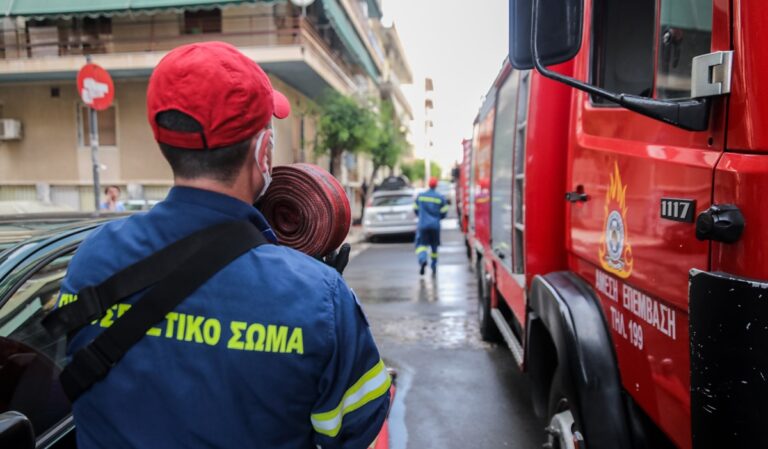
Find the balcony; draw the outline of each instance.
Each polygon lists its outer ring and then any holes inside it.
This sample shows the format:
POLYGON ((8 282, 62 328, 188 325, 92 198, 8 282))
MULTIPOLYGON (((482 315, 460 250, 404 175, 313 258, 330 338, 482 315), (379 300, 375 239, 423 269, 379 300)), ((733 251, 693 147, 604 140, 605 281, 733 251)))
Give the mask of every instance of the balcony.
POLYGON ((74 80, 78 70, 85 63, 84 54, 93 55, 93 60, 109 71, 114 78, 146 78, 158 62, 170 49, 188 43, 212 40, 230 42, 268 71, 311 98, 316 98, 328 87, 344 93, 353 93, 356 87, 353 78, 360 70, 347 61, 335 40, 332 31, 325 29, 322 34, 308 19, 270 13, 259 13, 250 8, 161 13, 134 17, 124 16, 16 21, 6 20, 0 36, 0 83, 36 81, 74 80))

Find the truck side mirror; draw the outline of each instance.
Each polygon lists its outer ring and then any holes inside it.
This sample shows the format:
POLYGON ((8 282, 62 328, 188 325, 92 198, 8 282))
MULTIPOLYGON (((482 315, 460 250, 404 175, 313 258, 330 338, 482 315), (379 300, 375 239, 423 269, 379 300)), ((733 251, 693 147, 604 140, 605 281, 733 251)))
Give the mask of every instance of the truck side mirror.
POLYGON ((532 51, 532 17, 534 5, 538 4, 540 11, 537 15, 538 21, 538 47, 541 60, 545 66, 558 64, 572 59, 578 52, 581 46, 583 10, 583 0, 516 0, 509 0, 509 59, 512 66, 519 70, 528 70, 534 67, 534 59, 532 51))
POLYGON ((661 100, 629 94, 613 92, 552 71, 546 66, 567 61, 575 56, 580 49, 583 18, 583 0, 510 0, 510 49, 509 60, 513 67, 520 70, 534 67, 541 75, 617 104, 638 113, 689 131, 702 131, 707 129, 709 124, 710 96, 726 94, 730 91, 730 72, 727 68, 720 84, 708 82, 712 71, 711 67, 731 61, 729 52, 720 52, 706 56, 721 59, 711 62, 704 58, 694 65, 694 79, 703 78, 701 97, 681 100, 661 100), (710 84, 718 89, 708 89, 710 84))
POLYGON ((33 428, 29 419, 21 413, 13 411, 10 411, 0 414, 0 447, 5 448, 28 449, 35 449, 35 438, 33 428))

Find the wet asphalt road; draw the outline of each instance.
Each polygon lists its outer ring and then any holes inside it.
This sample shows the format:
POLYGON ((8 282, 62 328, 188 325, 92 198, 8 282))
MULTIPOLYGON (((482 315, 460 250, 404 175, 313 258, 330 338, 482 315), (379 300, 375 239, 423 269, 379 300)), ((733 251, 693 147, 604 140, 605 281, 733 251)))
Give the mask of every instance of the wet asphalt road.
POLYGON ((474 274, 470 271, 461 234, 456 228, 456 220, 445 220, 437 277, 419 275, 412 242, 403 239, 360 245, 344 276, 360 298, 385 362, 399 371, 397 397, 390 416, 391 449, 459 448, 463 449, 508 448, 541 448, 544 424, 533 415, 527 383, 506 347, 490 345, 481 341, 477 324, 477 290, 474 274))

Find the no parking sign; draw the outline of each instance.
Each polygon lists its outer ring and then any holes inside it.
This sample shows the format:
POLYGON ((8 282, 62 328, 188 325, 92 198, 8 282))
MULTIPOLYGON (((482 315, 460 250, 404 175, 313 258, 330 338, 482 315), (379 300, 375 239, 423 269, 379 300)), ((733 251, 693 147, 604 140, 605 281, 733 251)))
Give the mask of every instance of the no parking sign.
POLYGON ((114 98, 114 86, 113 81, 108 72, 101 67, 93 63, 89 63, 82 67, 77 76, 77 88, 83 102, 88 106, 96 110, 105 110, 111 106, 114 98))

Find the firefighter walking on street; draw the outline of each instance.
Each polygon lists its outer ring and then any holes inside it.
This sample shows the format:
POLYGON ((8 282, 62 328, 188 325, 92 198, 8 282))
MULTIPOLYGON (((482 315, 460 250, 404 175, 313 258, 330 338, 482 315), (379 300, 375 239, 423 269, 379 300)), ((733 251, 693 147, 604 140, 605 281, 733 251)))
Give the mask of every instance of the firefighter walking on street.
POLYGON ((446 217, 449 207, 444 196, 437 191, 436 188, 438 181, 435 177, 429 179, 429 190, 421 193, 417 196, 414 205, 414 210, 419 218, 416 240, 416 253, 422 276, 425 272, 429 257, 431 264, 432 275, 436 275, 438 256, 438 248, 440 244, 441 220, 446 217))

